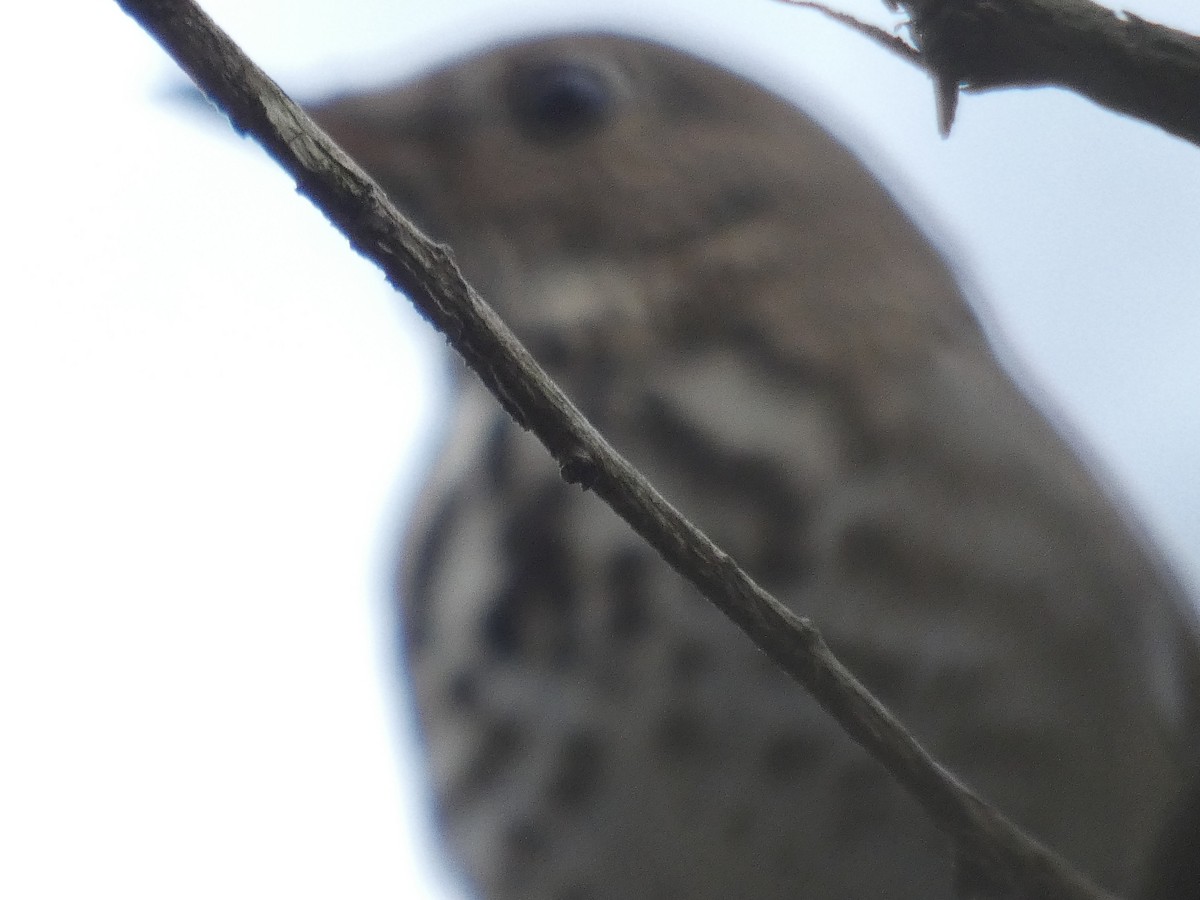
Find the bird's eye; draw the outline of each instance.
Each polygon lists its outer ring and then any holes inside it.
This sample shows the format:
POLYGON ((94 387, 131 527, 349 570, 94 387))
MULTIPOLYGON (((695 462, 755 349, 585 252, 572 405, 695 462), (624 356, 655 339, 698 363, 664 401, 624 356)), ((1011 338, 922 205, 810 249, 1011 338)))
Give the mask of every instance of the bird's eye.
POLYGON ((584 64, 558 61, 518 67, 511 72, 507 87, 507 101, 518 129, 528 137, 543 143, 565 142, 584 136, 606 121, 614 105, 613 86, 605 74, 584 64))

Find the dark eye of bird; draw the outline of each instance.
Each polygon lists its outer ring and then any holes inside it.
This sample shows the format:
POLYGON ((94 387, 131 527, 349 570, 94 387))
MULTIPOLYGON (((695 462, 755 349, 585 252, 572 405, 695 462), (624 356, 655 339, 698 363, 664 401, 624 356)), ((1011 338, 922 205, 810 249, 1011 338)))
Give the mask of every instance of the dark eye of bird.
POLYGON ((564 142, 579 138, 591 132, 606 121, 614 104, 612 85, 604 74, 587 65, 559 61, 518 68, 512 72, 507 87, 507 101, 518 129, 528 137, 543 143, 564 142))

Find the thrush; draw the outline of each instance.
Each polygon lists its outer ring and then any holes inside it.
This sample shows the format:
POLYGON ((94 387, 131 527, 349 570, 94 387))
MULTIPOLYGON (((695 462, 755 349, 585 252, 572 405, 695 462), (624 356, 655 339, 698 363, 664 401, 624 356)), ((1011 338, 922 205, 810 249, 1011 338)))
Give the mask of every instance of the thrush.
MULTIPOLYGON (((591 33, 520 41, 484 50, 402 85, 328 101, 314 116, 385 188, 404 213, 452 248, 461 269, 610 441, 762 584, 817 625, 846 664, 967 784, 1108 889, 1127 891, 1194 753, 1200 664, 1191 602, 1106 481, 1074 450, 1002 367, 946 261, 865 166, 801 110, 745 78, 660 43, 591 33)), ((448 857, 481 898, 809 898, 948 898, 974 890, 955 874, 954 849, 890 777, 594 496, 563 483, 551 459, 465 371, 456 368, 443 445, 407 527, 398 600, 404 658, 448 857)))

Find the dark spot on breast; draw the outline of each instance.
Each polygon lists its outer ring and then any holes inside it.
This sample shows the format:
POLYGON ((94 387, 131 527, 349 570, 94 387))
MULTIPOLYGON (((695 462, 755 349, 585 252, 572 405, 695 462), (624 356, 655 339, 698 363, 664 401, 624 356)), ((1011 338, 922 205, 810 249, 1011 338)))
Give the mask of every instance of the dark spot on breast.
POLYGON ((675 709, 666 714, 655 730, 654 741, 657 749, 662 754, 676 759, 689 758, 698 758, 706 755, 708 748, 708 739, 705 726, 705 718, 698 709, 675 709))
POLYGON ((481 796, 491 790, 495 782, 507 772, 512 764, 520 758, 524 747, 523 730, 516 722, 506 720, 489 723, 483 728, 469 766, 449 789, 443 805, 448 816, 452 819, 456 812, 471 804, 481 796))
POLYGON ((641 635, 646 631, 650 616, 650 599, 647 595, 647 583, 651 576, 651 568, 653 561, 648 554, 639 548, 628 546, 620 549, 611 557, 607 569, 608 595, 610 602, 610 626, 612 636, 620 641, 629 641, 641 635))
POLYGON ((550 840, 548 830, 544 824, 526 816, 509 823, 504 833, 504 844, 507 851, 505 863, 508 870, 505 875, 519 883, 527 878, 531 869, 544 865, 544 859, 548 856, 550 840))
POLYGON ((466 671, 459 671, 451 679, 448 685, 447 695, 451 705, 457 709, 473 709, 478 704, 478 678, 474 672, 466 671))
POLYGON ((592 733, 581 732, 568 737, 561 749, 549 790, 549 799, 554 806, 565 811, 579 810, 593 797, 602 777, 603 769, 603 753, 600 740, 592 733))
POLYGON ((496 599, 492 606, 485 613, 482 623, 482 637, 485 644, 500 658, 507 659, 513 657, 520 648, 519 600, 506 593, 496 599))
POLYGON ((911 568, 909 554, 904 552, 893 530, 883 523, 871 519, 851 523, 842 532, 838 546, 838 561, 841 567, 853 576, 884 571, 910 582, 913 576, 904 574, 911 568))
POLYGON ((688 687, 712 668, 712 654, 708 647, 696 641, 682 641, 672 651, 670 659, 670 675, 673 683, 681 687, 688 687))
POLYGON ((777 735, 769 739, 762 747, 760 758, 760 769, 767 778, 776 782, 787 781, 810 774, 815 766, 820 763, 823 755, 821 744, 810 737, 799 733, 777 735))
POLYGON ((481 637, 485 646, 495 657, 505 661, 516 659, 561 670, 573 660, 578 643, 578 615, 575 592, 577 581, 572 571, 572 548, 569 541, 569 530, 564 520, 564 486, 554 481, 546 490, 532 492, 512 508, 501 542, 508 564, 508 573, 502 587, 484 613, 481 623, 481 637))

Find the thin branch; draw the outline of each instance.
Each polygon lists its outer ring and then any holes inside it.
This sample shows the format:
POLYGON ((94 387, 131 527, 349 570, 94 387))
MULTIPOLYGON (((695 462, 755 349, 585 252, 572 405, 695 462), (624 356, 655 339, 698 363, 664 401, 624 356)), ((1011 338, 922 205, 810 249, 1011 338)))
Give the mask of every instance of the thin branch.
POLYGON ((731 558, 673 509, 652 486, 605 442, 460 275, 447 248, 421 235, 392 206, 383 192, 189 0, 118 0, 119 4, 162 44, 209 97, 220 103, 238 129, 255 137, 362 253, 377 263, 390 279, 446 337, 520 425, 534 431, 560 465, 564 479, 594 491, 815 697, 849 734, 909 789, 937 824, 955 840, 966 857, 1004 883, 1020 883, 1031 896, 1091 900, 1108 897, 964 787, 937 763, 834 657, 817 631, 754 583, 731 558))
POLYGON ((935 79, 942 132, 950 132, 960 88, 973 91, 1015 87, 1056 86, 1069 89, 1109 109, 1144 121, 1200 146, 1200 38, 1141 18, 1131 12, 1119 13, 1087 0, 882 0, 891 9, 902 8, 908 15, 912 46, 882 33, 886 40, 871 32, 880 30, 811 0, 782 0, 790 4, 818 10, 862 32, 926 70, 935 79))

